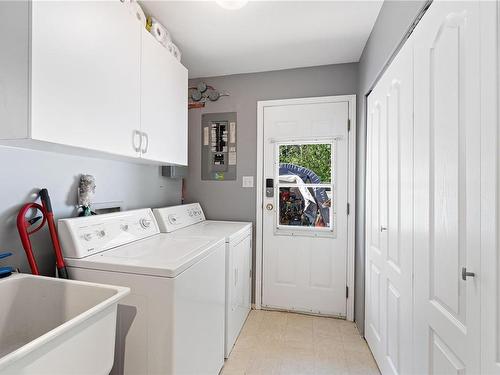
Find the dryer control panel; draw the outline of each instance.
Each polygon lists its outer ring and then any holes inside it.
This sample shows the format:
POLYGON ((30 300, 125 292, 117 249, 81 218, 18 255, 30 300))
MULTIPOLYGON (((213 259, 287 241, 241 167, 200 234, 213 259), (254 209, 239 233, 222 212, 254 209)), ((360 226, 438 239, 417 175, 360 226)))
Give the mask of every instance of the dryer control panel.
POLYGON ((199 203, 189 204, 153 209, 153 212, 161 232, 167 233, 207 220, 199 203))
POLYGON ((159 233, 159 228, 151 209, 139 209, 92 216, 64 219, 58 220, 58 232, 64 256, 70 258, 83 258, 87 256, 119 246, 127 244, 159 233))

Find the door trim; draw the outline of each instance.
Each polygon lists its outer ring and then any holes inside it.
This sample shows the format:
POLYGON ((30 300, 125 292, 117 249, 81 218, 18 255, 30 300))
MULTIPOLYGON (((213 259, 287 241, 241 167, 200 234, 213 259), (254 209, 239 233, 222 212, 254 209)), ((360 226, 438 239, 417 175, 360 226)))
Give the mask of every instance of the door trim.
POLYGON ((254 309, 261 309, 262 299, 262 282, 263 240, 262 236, 263 194, 264 190, 263 183, 263 158, 264 142, 263 138, 264 116, 264 111, 265 107, 304 104, 329 103, 348 102, 348 119, 350 122, 350 130, 348 133, 348 190, 349 214, 347 220, 348 231, 347 238, 347 275, 346 285, 349 291, 346 306, 346 319, 350 321, 354 321, 354 285, 355 263, 355 214, 356 210, 355 203, 356 161, 356 95, 344 95, 342 96, 332 96, 260 101, 257 102, 257 163, 256 168, 257 172, 256 177, 256 239, 255 243, 256 247, 255 266, 255 298, 254 309))

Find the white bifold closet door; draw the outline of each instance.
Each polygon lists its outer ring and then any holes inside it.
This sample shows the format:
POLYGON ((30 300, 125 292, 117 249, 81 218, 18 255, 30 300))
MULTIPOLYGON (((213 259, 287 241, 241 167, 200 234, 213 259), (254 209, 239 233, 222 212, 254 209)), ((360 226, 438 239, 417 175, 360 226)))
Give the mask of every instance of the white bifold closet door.
POLYGON ((402 374, 411 372, 412 260, 412 208, 413 122, 412 117, 413 99, 412 52, 411 45, 406 44, 397 56, 368 98, 367 200, 366 213, 367 226, 366 239, 366 307, 365 336, 383 374, 402 374))
POLYGON ((415 284, 415 372, 424 374, 480 374, 480 284, 481 222, 481 155, 480 150, 481 128, 480 97, 480 41, 479 2, 437 2, 424 17, 414 35, 414 71, 415 99, 414 103, 415 139, 415 214, 414 218, 415 284), (462 277, 462 271, 475 273, 477 277, 462 277))
POLYGON ((500 257, 498 249, 499 218, 498 81, 499 76, 500 2, 457 2, 435 1, 368 97, 367 127, 366 296, 365 336, 383 374, 500 374, 500 257))

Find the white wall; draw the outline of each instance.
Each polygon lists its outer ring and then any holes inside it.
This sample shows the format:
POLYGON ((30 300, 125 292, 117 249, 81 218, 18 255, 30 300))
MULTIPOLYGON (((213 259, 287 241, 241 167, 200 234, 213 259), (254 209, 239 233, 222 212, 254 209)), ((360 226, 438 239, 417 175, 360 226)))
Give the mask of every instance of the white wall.
MULTIPOLYGON (((77 188, 80 173, 95 175, 97 188, 95 202, 122 201, 124 210, 145 207, 155 207, 180 203, 181 187, 179 180, 171 180, 161 176, 159 167, 55 153, 0 147, 0 252, 7 251, 13 252, 14 256, 1 261, 1 265, 9 265, 20 267, 22 271, 29 272, 25 254, 20 242, 16 224, 17 214, 22 204, 33 201, 35 192, 44 187, 48 188, 56 219, 75 215, 75 205, 77 201, 77 188)), ((53 273, 54 258, 48 232, 44 230, 34 235, 34 251, 42 272, 47 275, 53 273)))

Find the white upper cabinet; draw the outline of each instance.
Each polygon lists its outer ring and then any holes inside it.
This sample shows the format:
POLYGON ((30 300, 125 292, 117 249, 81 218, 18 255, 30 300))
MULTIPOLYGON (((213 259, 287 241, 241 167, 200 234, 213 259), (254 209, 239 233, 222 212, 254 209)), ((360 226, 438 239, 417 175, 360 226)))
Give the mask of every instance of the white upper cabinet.
POLYGON ((144 159, 155 161, 163 161, 167 160, 172 164, 187 165, 187 97, 188 75, 187 69, 183 66, 160 44, 144 29, 142 35, 141 84, 141 107, 142 155, 144 159))
POLYGON ((128 10, 126 5, 120 2, 87 2, 83 1, 53 2, 36 2, 32 2, 32 131, 31 136, 36 139, 128 156, 137 155, 132 143, 133 131, 139 127, 140 105, 140 24, 128 10))
POLYGON ((0 94, 0 143, 24 147, 91 155, 108 155, 159 164, 187 164, 187 94, 188 80, 186 68, 149 34, 137 19, 127 3, 115 0, 109 1, 0 2, 0 14, 13 14, 16 22, 6 21, 6 27, 0 26, 0 47, 2 51, 0 59, 0 84, 4 86, 0 94))

